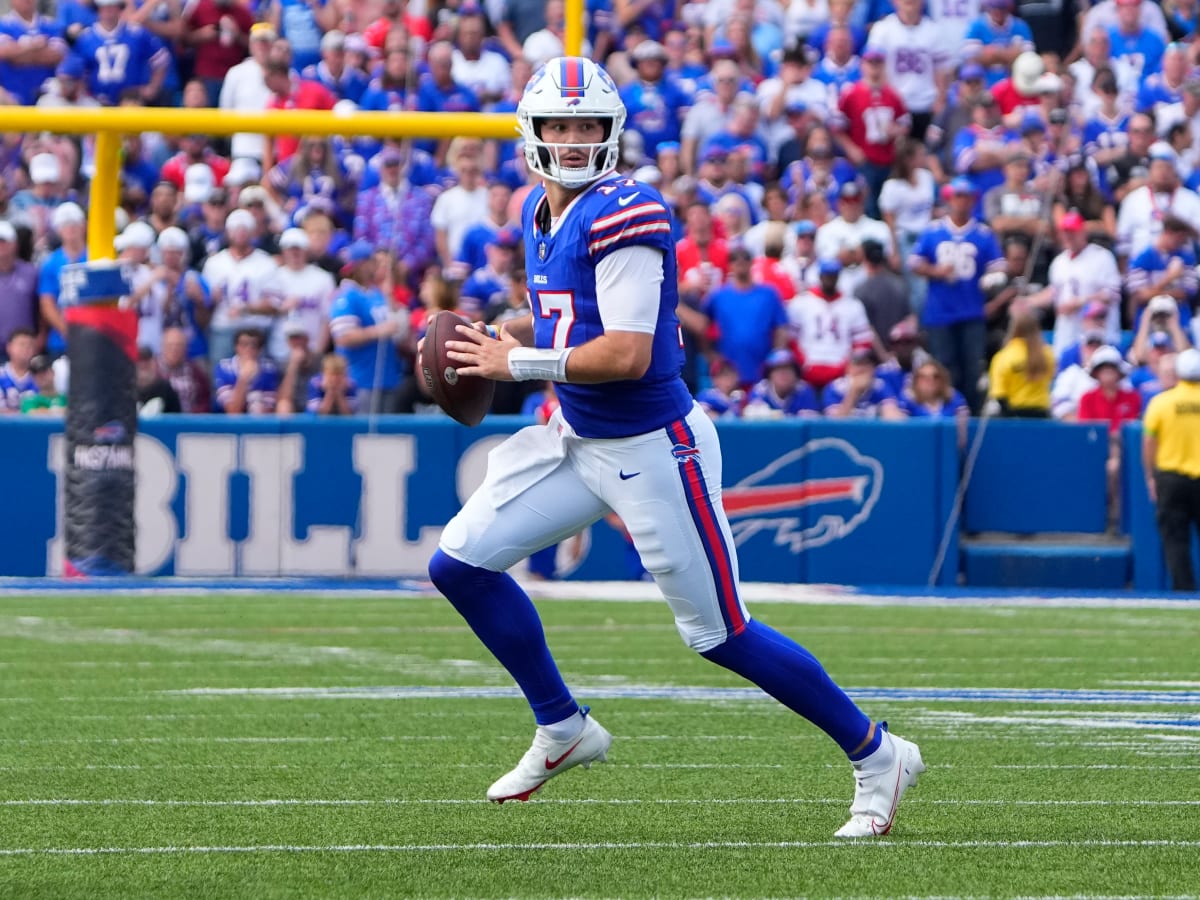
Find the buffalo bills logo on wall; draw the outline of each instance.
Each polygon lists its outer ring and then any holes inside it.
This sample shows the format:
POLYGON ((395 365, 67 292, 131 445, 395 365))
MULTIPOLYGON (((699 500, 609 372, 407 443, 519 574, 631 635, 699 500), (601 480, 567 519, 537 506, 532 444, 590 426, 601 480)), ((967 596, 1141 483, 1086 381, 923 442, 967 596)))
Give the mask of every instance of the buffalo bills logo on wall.
POLYGON ((787 547, 792 553, 825 545, 848 535, 869 518, 882 490, 883 466, 877 459, 860 454, 850 442, 837 438, 821 438, 812 440, 724 490, 723 503, 737 545, 741 546, 759 533, 773 533, 773 544, 787 547))

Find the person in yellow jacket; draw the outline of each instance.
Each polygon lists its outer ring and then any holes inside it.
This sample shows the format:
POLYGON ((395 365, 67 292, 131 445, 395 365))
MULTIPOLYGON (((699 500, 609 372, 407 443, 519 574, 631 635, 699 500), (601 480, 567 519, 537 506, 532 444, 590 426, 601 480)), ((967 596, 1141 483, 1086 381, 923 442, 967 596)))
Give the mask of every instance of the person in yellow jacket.
POLYGON ((993 358, 989 368, 989 401, 995 402, 994 411, 1003 416, 1035 418, 1049 418, 1051 401, 1050 389, 1056 368, 1056 358, 1052 350, 1045 344, 1037 314, 1031 310, 1019 310, 1012 316, 1006 342, 993 358))
POLYGON ((1180 383, 1151 399, 1144 415, 1142 457, 1150 499, 1156 503, 1157 522, 1173 590, 1195 592, 1196 583, 1191 557, 1191 526, 1200 527, 1200 350, 1188 349, 1178 355, 1175 364, 1180 383))

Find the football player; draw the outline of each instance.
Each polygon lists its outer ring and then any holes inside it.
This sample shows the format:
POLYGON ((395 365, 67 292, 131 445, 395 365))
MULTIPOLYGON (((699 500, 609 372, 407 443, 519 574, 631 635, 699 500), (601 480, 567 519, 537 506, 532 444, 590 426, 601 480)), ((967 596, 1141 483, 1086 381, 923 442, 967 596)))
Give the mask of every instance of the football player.
POLYGON ((520 686, 538 722, 531 749, 486 793, 492 801, 525 800, 563 770, 605 760, 613 737, 571 695, 547 646, 541 622, 527 594, 505 572, 518 561, 614 512, 619 516, 669 605, 683 640, 705 658, 746 678, 833 737, 854 765, 857 786, 849 820, 836 835, 854 838, 888 833, 901 796, 924 768, 918 748, 864 715, 805 648, 749 616, 739 594, 737 557, 721 499, 721 452, 715 426, 683 386, 677 305, 677 278, 669 206, 653 186, 614 174, 626 110, 608 73, 586 58, 551 59, 528 83, 517 111, 527 165, 543 178, 524 202, 522 224, 532 315, 506 322, 495 337, 465 325, 446 347, 460 374, 507 380, 553 380, 561 405, 545 425, 524 428, 491 453, 485 481, 445 529, 430 565, 430 578, 520 686))

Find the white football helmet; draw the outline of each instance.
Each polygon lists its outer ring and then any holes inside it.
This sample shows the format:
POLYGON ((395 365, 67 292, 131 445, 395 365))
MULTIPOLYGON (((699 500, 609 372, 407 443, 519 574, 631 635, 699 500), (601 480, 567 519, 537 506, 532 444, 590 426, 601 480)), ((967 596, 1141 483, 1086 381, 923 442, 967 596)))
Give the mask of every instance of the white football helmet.
POLYGON ((560 57, 550 61, 538 69, 527 84, 517 109, 518 125, 523 138, 526 163, 531 170, 567 188, 581 187, 616 169, 619 156, 619 140, 626 117, 626 111, 615 84, 604 69, 589 59, 578 57, 560 57), (566 145, 547 143, 540 138, 541 120, 567 117, 600 119, 607 129, 604 140, 598 144, 566 145), (564 146, 590 148, 588 165, 581 167, 567 167, 560 164, 559 155, 564 146))

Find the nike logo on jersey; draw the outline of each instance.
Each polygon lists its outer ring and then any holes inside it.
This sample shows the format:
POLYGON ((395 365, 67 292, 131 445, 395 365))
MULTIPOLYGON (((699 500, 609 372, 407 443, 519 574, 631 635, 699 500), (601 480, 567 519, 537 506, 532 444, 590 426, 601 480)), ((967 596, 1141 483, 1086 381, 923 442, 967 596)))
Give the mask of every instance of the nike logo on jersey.
POLYGON ((582 739, 582 737, 561 756, 558 759, 551 761, 549 757, 545 757, 545 767, 547 771, 552 771, 565 761, 578 746, 582 739))
POLYGON ((628 480, 640 474, 641 471, 627 474, 622 471, 619 471, 619 476, 621 480, 628 480))
POLYGON ((636 197, 640 194, 641 191, 619 198, 617 202, 620 207, 625 207, 636 197))

